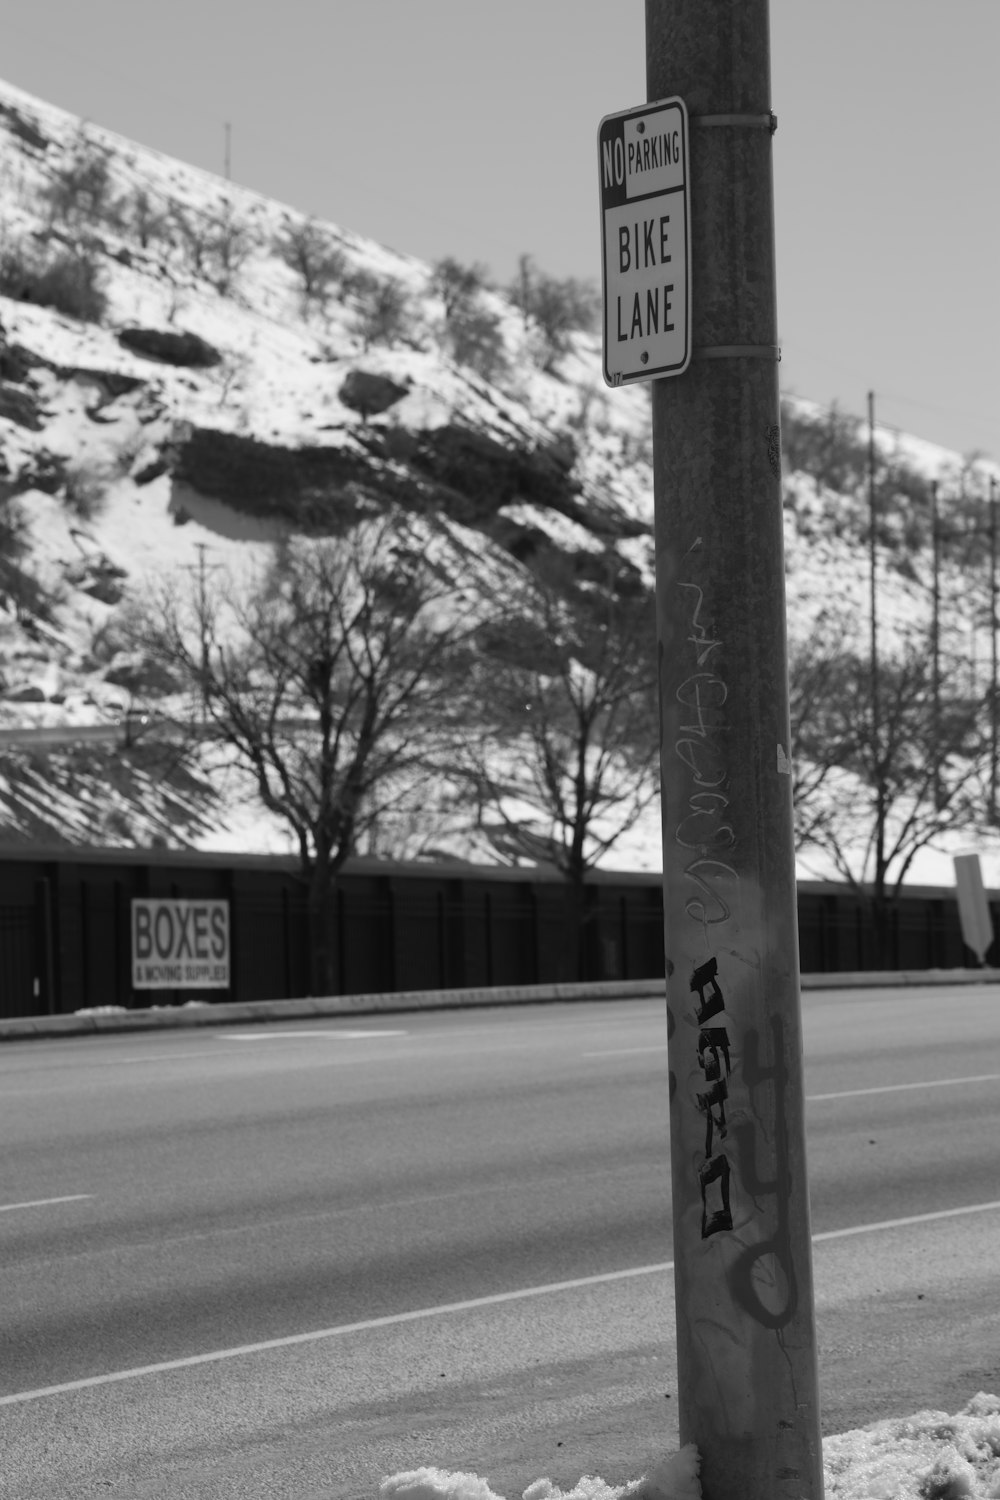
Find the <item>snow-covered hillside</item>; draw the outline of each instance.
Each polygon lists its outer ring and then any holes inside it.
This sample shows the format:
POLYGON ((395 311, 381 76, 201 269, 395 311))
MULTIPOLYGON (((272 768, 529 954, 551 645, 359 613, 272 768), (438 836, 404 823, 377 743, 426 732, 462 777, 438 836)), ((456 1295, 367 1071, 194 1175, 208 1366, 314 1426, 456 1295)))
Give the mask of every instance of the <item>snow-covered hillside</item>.
MULTIPOLYGON (((433 268, 89 125, 0 83, 0 324, 0 546, 0 843, 30 840, 288 849, 287 834, 261 814, 237 778, 223 784, 164 761, 146 717, 163 706, 169 685, 123 648, 122 616, 157 581, 253 568, 289 528, 317 532, 364 501, 394 499, 444 518, 454 565, 477 590, 502 592, 538 549, 561 552, 580 566, 610 548, 644 588, 653 586, 652 483, 647 390, 603 388, 597 337, 576 331, 554 359, 539 353, 537 330, 496 290, 477 293, 477 337, 459 341, 433 268), (105 303, 98 317, 71 316, 47 304, 42 269, 83 251, 105 303), (305 236, 321 246, 335 272, 326 296, 310 293, 287 248, 305 236)), ((802 637, 835 586, 862 624, 867 590, 860 505, 810 473, 791 471, 786 480, 790 631, 802 637)), ((899 567, 884 539, 881 592, 887 631, 927 616, 926 545, 899 567)), ((913 473, 982 493, 987 470, 914 439, 879 433, 881 450, 913 473)), ((655 810, 609 857, 616 866, 659 868, 659 822, 655 810)), ((468 855, 484 853, 456 824, 434 843, 468 855)), ((959 611, 965 583, 952 575, 945 587, 959 611)), ((807 424, 823 417, 801 401, 789 405, 807 424)))

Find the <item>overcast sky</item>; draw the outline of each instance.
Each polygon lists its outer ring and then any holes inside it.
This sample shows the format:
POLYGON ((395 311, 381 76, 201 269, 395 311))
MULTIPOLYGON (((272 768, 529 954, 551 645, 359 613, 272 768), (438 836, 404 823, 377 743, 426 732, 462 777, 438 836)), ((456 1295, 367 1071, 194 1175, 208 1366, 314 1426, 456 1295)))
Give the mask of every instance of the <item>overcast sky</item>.
MULTIPOLYGON (((222 174, 229 122, 233 179, 415 256, 483 262, 505 283, 525 250, 551 273, 600 279, 596 130, 602 116, 644 101, 644 0, 283 0, 276 4, 230 0, 4 0, 0 68, 9 82, 144 144, 222 174)), ((771 0, 778 292, 783 388, 863 414, 868 389, 874 389, 879 418, 934 441, 1000 459, 999 293, 1000 179, 995 160, 1000 133, 1000 0, 771 0)))

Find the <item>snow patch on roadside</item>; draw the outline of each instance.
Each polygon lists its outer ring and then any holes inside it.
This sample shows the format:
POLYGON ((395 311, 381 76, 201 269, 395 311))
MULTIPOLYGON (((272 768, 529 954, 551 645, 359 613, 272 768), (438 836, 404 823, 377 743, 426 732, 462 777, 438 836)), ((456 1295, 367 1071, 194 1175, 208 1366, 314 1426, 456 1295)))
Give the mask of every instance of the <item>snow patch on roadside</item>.
MULTIPOLYGON (((930 1409, 905 1418, 880 1421, 862 1429, 826 1438, 823 1443, 824 1486, 827 1500, 1000 1500, 1000 1397, 980 1392, 955 1416, 930 1409)), ((649 1474, 632 1483, 615 1486, 594 1475, 583 1475, 572 1489, 564 1491, 547 1478, 536 1480, 523 1491, 522 1500, 701 1500, 700 1455, 690 1443, 655 1466, 649 1474)), ((382 1479, 378 1500, 503 1500, 480 1475, 427 1466, 382 1479)))

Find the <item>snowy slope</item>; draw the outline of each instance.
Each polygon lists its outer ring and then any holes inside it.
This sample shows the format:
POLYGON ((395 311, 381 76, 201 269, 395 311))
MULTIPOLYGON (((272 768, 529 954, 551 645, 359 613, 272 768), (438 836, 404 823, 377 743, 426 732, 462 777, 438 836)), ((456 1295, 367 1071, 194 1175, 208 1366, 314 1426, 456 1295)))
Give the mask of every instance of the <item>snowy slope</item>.
MULTIPOLYGON (((6 84, 0 84, 0 227, 4 255, 50 257, 86 237, 108 304, 100 322, 82 320, 14 295, 0 297, 0 480, 23 525, 22 588, 41 590, 49 611, 33 611, 6 591, 0 614, 0 839, 57 838, 144 843, 173 839, 203 847, 288 847, 284 833, 247 808, 247 790, 230 781, 226 790, 157 761, 150 735, 142 741, 151 764, 137 781, 122 775, 114 809, 94 805, 94 789, 119 759, 125 719, 164 704, 120 650, 117 628, 132 599, 167 577, 186 588, 198 570, 252 570, 305 504, 294 455, 303 453, 339 496, 416 495, 448 520, 454 570, 485 594, 502 592, 521 567, 516 557, 541 544, 572 557, 613 548, 648 588, 653 582, 651 453, 646 390, 603 388, 597 337, 578 332, 552 369, 540 368, 534 334, 501 293, 486 291, 480 304, 499 332, 503 368, 486 376, 451 356, 445 310, 430 267, 331 225, 315 226, 341 261, 342 286, 323 306, 304 307, 296 275, 275 248, 282 236, 308 222, 295 210, 93 127, 6 84), (54 220, 49 200, 70 162, 97 158, 107 165, 109 207, 90 225, 54 220), (364 281, 392 282, 407 301, 405 328, 387 343, 370 339, 364 316, 364 281), (127 338, 134 331, 197 336, 215 362, 174 364, 141 352, 127 338), (26 730, 105 726, 104 744, 41 745, 26 730), (238 251, 228 271, 190 245, 228 224, 238 251), (388 392, 385 410, 361 409, 351 383, 372 376, 388 392), (246 487, 265 460, 287 485, 248 500, 246 487)), ((835 579, 863 616, 865 583, 859 500, 827 489, 815 477, 792 472, 786 482, 790 631, 805 634, 835 579)), ((895 568, 887 549, 881 586, 887 627, 901 627, 928 613, 926 584, 895 568)), ((925 476, 954 480, 964 461, 918 440, 880 432, 879 445, 925 476)), ((617 866, 659 868, 659 822, 655 810, 608 859, 617 866)), ((434 841, 462 853, 483 853, 456 825, 434 841)), ((982 465, 967 482, 983 487, 982 465)), ((798 401, 803 418, 822 416, 798 401)))

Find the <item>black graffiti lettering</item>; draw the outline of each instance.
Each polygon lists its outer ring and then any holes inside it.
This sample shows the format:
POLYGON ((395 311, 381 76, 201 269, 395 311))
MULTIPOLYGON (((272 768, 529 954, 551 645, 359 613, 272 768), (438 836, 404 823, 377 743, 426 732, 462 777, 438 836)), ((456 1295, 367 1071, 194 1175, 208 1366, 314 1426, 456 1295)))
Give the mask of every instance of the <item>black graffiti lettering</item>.
POLYGON ((725 1077, 729 1077, 731 1072, 729 1035, 725 1027, 713 1027, 700 1030, 698 1041, 698 1052, 699 1064, 707 1079, 711 1080, 721 1077, 722 1060, 725 1064, 725 1077))
POLYGON ((798 1289, 795 1268, 786 1226, 782 1226, 773 1238, 748 1247, 741 1253, 729 1274, 730 1289, 735 1301, 756 1321, 766 1328, 780 1329, 789 1323, 797 1311, 798 1289), (762 1286, 770 1292, 771 1306, 764 1302, 761 1295, 762 1286))
POLYGON ((744 1038, 742 1075, 753 1105, 756 1090, 769 1083, 774 1091, 774 1137, 773 1141, 774 1175, 770 1181, 759 1176, 755 1135, 752 1125, 742 1124, 732 1130, 738 1144, 740 1176, 744 1188, 752 1197, 773 1195, 776 1199, 776 1231, 770 1239, 745 1248, 730 1271, 730 1288, 735 1301, 763 1327, 778 1329, 790 1322, 797 1310, 798 1290, 790 1236, 790 1200, 792 1182, 789 1159, 785 1093, 790 1078, 784 1055, 784 1025, 780 1016, 771 1016, 773 1063, 766 1067, 761 1060, 760 1035, 756 1029, 749 1029, 744 1038))
POLYGON ((715 1131, 718 1131, 720 1138, 725 1139, 727 1132, 725 1102, 728 1096, 728 1089, 725 1080, 720 1078, 714 1082, 708 1090, 696 1094, 697 1107, 706 1115, 706 1136, 705 1153, 707 1158, 712 1153, 715 1131))
POLYGON ((693 971, 690 982, 691 992, 698 991, 699 1003, 697 1019, 700 1026, 707 1020, 725 1009, 725 1001, 717 979, 718 969, 717 960, 713 957, 693 971), (707 1001, 705 995, 706 987, 709 992, 707 1001))
POLYGON ((733 1224, 730 1202, 730 1165, 726 1156, 721 1154, 702 1163, 699 1169, 699 1177, 703 1207, 701 1230, 702 1240, 722 1230, 732 1230, 733 1224), (709 1208, 709 1187, 718 1183, 718 1192, 713 1195, 713 1206, 709 1208))

